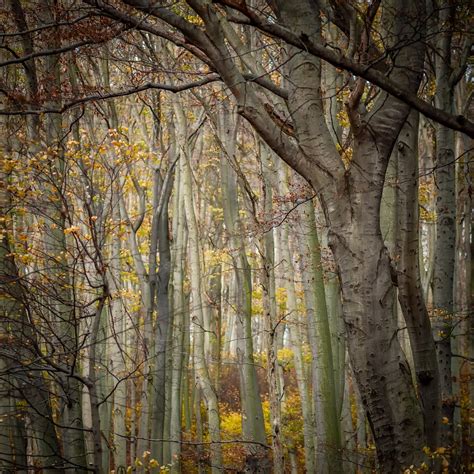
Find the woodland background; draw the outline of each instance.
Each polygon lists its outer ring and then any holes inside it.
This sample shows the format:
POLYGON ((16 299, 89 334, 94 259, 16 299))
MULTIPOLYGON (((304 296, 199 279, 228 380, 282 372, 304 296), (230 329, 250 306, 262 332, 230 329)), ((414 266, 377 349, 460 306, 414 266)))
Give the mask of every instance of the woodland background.
POLYGON ((472 13, 468 2, 436 0, 269 1, 5 0, 0 8, 0 472, 166 472, 359 473, 472 472, 473 419, 472 212, 472 13))

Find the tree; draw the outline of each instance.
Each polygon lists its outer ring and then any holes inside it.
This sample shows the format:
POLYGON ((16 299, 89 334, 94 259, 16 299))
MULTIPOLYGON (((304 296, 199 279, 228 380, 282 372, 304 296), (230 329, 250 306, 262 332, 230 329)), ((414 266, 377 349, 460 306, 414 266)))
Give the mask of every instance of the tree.
MULTIPOLYGON (((453 353, 452 336, 470 328, 467 317, 454 324, 454 310, 469 313, 468 288, 461 284, 454 295, 454 279, 469 273, 460 256, 469 254, 469 209, 465 188, 455 200, 456 130, 474 136, 474 124, 454 109, 454 96, 462 93, 471 43, 466 8, 452 3, 391 0, 369 2, 229 0, 190 0, 171 4, 141 0, 50 2, 38 13, 33 3, 10 0, 4 10, 8 31, 2 34, 2 101, 0 112, 8 129, 18 131, 19 142, 6 142, 2 192, 4 281, 15 302, 3 301, 6 334, 26 323, 22 336, 33 344, 39 361, 31 365, 29 349, 2 353, 2 416, 20 415, 0 433, 8 463, 28 465, 40 457, 69 469, 153 469, 165 463, 175 472, 188 469, 219 471, 239 462, 237 469, 252 470, 256 458, 269 460, 267 442, 272 443, 274 472, 297 469, 304 449, 306 470, 350 469, 344 459, 345 431, 357 431, 361 442, 367 416, 381 472, 395 472, 428 461, 455 459, 454 430, 456 390, 452 385, 452 357, 470 358, 466 335, 459 354, 453 353), (418 125, 418 112, 436 121, 435 164, 436 192, 419 179, 418 137, 426 144, 431 138, 418 125), (436 239, 424 269, 427 238, 418 213, 418 194, 436 197, 436 239), (18 367, 36 367, 38 389, 22 393, 18 367), (301 440, 285 423, 296 422, 291 400, 297 399, 304 419, 301 440), (21 398, 42 402, 41 418, 14 402, 21 398), (394 215, 380 208, 390 186, 397 190, 390 199, 394 215), (37 429, 48 433, 51 449, 34 440, 37 429), (289 180, 295 171, 305 181, 294 194, 289 180), (352 418, 353 426, 341 425, 341 410, 352 418), (304 235, 292 236, 291 218, 302 222, 294 227, 304 235), (27 196, 23 214, 11 212, 27 196), (405 325, 411 342, 400 344, 405 325), (346 346, 352 370, 344 370, 346 346), (315 216, 325 222, 319 236, 315 216), (27 443, 11 442, 24 434, 27 443), (399 322, 398 298, 404 322, 399 322)), ((467 463, 467 376, 465 363, 461 370, 463 462, 467 463)), ((458 140, 459 154, 467 154, 469 145, 458 140)), ((457 164, 459 184, 465 171, 457 164)))
MULTIPOLYGON (((391 317, 393 290, 390 261, 381 238, 378 213, 385 171, 392 148, 409 110, 406 104, 381 92, 370 111, 361 114, 358 108, 364 88, 364 82, 359 80, 348 105, 354 137, 354 149, 351 163, 346 170, 334 146, 325 122, 320 98, 320 59, 290 46, 288 108, 297 139, 294 143, 275 125, 255 91, 255 86, 247 83, 226 46, 225 34, 220 25, 220 11, 208 2, 189 1, 190 5, 200 17, 207 34, 169 9, 154 9, 142 3, 128 3, 178 29, 192 45, 205 52, 207 58, 236 97, 240 114, 246 118, 273 150, 308 180, 318 194, 323 206, 330 230, 330 240, 341 280, 350 357, 377 444, 380 464, 390 471, 416 462, 423 438, 421 411, 416 400, 408 366, 395 337, 397 329, 391 317), (386 356, 382 361, 375 356, 381 350, 386 356), (402 397, 389 398, 391 393, 401 393, 402 397), (387 398, 381 397, 390 386, 387 398)), ((385 6, 383 16, 385 33, 383 39, 388 48, 398 46, 398 55, 391 58, 392 68, 387 76, 415 94, 417 90, 423 67, 424 51, 421 42, 424 13, 421 9, 397 2, 385 6), (401 11, 410 22, 402 21, 401 11)), ((292 5, 276 2, 275 13, 280 22, 296 36, 318 42, 321 34, 319 16, 313 5, 304 0, 292 5), (314 20, 308 25, 307 18, 314 20)))

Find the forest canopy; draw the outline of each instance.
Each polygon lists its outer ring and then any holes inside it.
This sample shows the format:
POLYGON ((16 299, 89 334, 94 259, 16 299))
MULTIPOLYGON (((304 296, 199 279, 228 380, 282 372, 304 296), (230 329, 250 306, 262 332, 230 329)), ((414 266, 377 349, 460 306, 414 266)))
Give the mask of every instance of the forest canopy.
POLYGON ((473 287, 472 264, 473 15, 468 2, 447 0, 175 0, 6 0, 0 4, 0 446, 1 473, 171 472, 176 473, 379 473, 468 472, 473 471, 473 287))

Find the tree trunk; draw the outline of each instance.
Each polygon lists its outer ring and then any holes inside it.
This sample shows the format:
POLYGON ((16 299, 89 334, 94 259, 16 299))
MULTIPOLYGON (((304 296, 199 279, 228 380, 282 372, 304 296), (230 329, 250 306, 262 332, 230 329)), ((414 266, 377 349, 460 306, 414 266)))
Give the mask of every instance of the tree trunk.
POLYGON ((222 149, 221 162, 222 196, 222 203, 224 214, 224 220, 229 239, 229 245, 232 250, 235 280, 234 291, 236 314, 236 322, 240 327, 240 341, 237 345, 237 357, 239 368, 243 434, 245 440, 256 441, 255 445, 247 444, 246 472, 250 472, 258 465, 261 472, 268 472, 268 464, 267 454, 261 446, 266 444, 266 438, 263 415, 254 357, 252 325, 252 285, 251 270, 246 254, 243 231, 239 216, 237 181, 237 177, 229 162, 234 159, 236 134, 236 118, 229 109, 223 109, 219 115, 219 132, 222 149))
MULTIPOLYGON (((1 394, 3 418, 0 442, 5 446, 3 451, 13 464, 5 468, 15 470, 27 467, 26 448, 26 440, 17 439, 19 435, 24 432, 23 424, 25 414, 18 413, 18 404, 24 400, 32 431, 30 435, 38 448, 33 449, 33 461, 43 467, 44 473, 64 472, 59 442, 56 434, 49 395, 50 390, 43 377, 41 364, 33 363, 43 355, 39 347, 32 327, 23 304, 27 303, 19 272, 10 245, 13 234, 13 225, 11 212, 12 204, 8 190, 8 176, 2 168, 0 172, 0 215, 2 219, 0 229, 0 289, 0 360, 3 368, 1 376, 1 394)), ((0 140, 1 152, 6 151, 0 140)))
MULTIPOLYGON (((59 363, 66 370, 60 375, 62 396, 61 416, 59 422, 62 427, 62 441, 64 458, 70 465, 65 472, 84 473, 87 465, 82 414, 82 386, 78 379, 67 374, 77 370, 79 353, 77 335, 79 322, 74 302, 71 274, 67 259, 68 249, 66 238, 66 212, 63 208, 65 197, 61 194, 67 177, 63 142, 63 123, 61 114, 47 115, 45 122, 45 141, 52 150, 51 165, 56 181, 46 184, 45 195, 46 202, 45 235, 44 244, 48 274, 55 288, 55 292, 49 295, 53 323, 58 341, 64 352, 59 363)), ((48 98, 47 106, 55 108, 59 103, 61 83, 60 55, 51 55, 44 60, 49 78, 44 84, 48 98)), ((55 24, 55 1, 48 0, 41 11, 40 24, 55 24)), ((49 38, 49 47, 56 48, 62 46, 58 28, 55 28, 49 38)))
MULTIPOLYGON (((283 474, 285 466, 282 426, 281 403, 283 396, 279 382, 278 345, 279 322, 277 316, 275 278, 274 272, 275 264, 275 253, 274 230, 271 228, 260 237, 259 241, 261 260, 261 268, 260 281, 262 289, 263 312, 265 339, 264 343, 267 360, 267 380, 269 388, 268 398, 269 398, 271 431, 273 455, 273 470, 275 474, 283 474)), ((260 143, 260 151, 263 180, 263 213, 265 226, 271 221, 272 211, 272 194, 271 163, 270 151, 264 143, 260 143)))
POLYGON ((391 262, 380 231, 378 207, 365 203, 380 202, 382 186, 366 185, 365 190, 359 182, 351 193, 353 220, 337 233, 330 231, 329 241, 335 257, 341 281, 344 317, 348 338, 349 355, 361 396, 377 445, 379 463, 382 472, 397 472, 412 464, 416 465, 422 454, 423 433, 420 407, 415 395, 409 366, 400 347, 397 336, 398 331, 397 322, 393 315, 394 291, 391 276, 391 262))
POLYGON ((399 299, 408 330, 413 355, 416 378, 422 404, 425 432, 428 447, 435 449, 439 446, 439 434, 441 423, 441 403, 439 387, 439 373, 435 348, 430 321, 424 299, 419 269, 418 196, 418 113, 412 111, 400 134, 398 141, 398 156, 399 164, 398 223, 399 229, 397 241, 397 253, 398 261, 396 262, 399 299))
MULTIPOLYGON (((442 425, 441 442, 444 447, 450 447, 453 442, 453 428, 454 405, 452 375, 452 354, 451 341, 453 326, 454 294, 454 278, 456 227, 455 164, 455 141, 454 131, 437 123, 436 128, 436 155, 435 164, 436 200, 436 232, 435 255, 433 275, 433 332, 438 358, 442 403, 442 416, 448 421, 442 425)), ((441 29, 435 49, 436 84, 435 103, 438 108, 450 113, 454 112, 454 99, 451 62, 452 50, 452 28, 456 7, 446 0, 439 3, 437 28, 441 29)))
MULTIPOLYGON (((172 340, 171 389, 170 393, 171 399, 170 444, 170 455, 172 464, 171 471, 175 473, 180 473, 181 437, 182 411, 183 399, 182 395, 183 381, 184 347, 184 323, 185 301, 183 285, 184 275, 184 250, 186 246, 186 239, 182 193, 182 183, 181 166, 178 166, 177 175, 175 182, 175 191, 173 207, 173 231, 174 235, 172 253, 173 264, 172 289, 173 294, 172 305, 173 318, 172 331, 172 340)), ((188 378, 185 373, 184 378, 188 378)))
POLYGON ((303 285, 305 292, 305 299, 308 322, 308 338, 312 354, 312 364, 313 394, 315 405, 315 410, 317 437, 317 465, 321 472, 329 472, 335 465, 341 470, 339 450, 341 446, 340 431, 338 409, 341 399, 336 392, 336 386, 331 334, 329 323, 321 255, 321 249, 315 219, 313 203, 310 201, 300 206, 301 226, 301 233, 306 237, 300 244, 301 252, 308 259, 306 268, 302 269, 303 285))
MULTIPOLYGON (((166 370, 168 334, 170 319, 169 296, 169 285, 171 270, 171 259, 168 220, 169 222, 168 205, 171 189, 171 185, 167 190, 163 190, 163 179, 157 169, 154 177, 160 181, 164 200, 162 209, 158 210, 160 216, 154 216, 157 221, 157 230, 159 262, 159 268, 157 276, 156 294, 157 308, 157 320, 155 332, 155 350, 156 356, 154 364, 153 385, 154 392, 153 401, 153 419, 151 432, 152 438, 157 440, 164 439, 166 370)), ((152 441, 151 452, 152 457, 162 462, 163 456, 163 441, 152 441)), ((152 239, 156 238, 152 234, 152 239)))
POLYGON ((191 321, 194 333, 194 364, 196 381, 202 392, 207 408, 210 438, 211 442, 211 457, 210 461, 213 474, 219 473, 223 468, 220 427, 220 421, 217 394, 212 384, 206 360, 205 349, 204 321, 203 310, 204 300, 202 296, 201 271, 201 265, 198 230, 194 208, 190 158, 188 148, 188 142, 186 121, 183 110, 179 104, 175 103, 174 111, 177 118, 177 137, 181 157, 183 181, 183 198, 185 206, 186 221, 188 228, 191 293, 191 321))
POLYGON ((315 472, 315 442, 316 438, 315 434, 314 417, 309 389, 306 377, 306 373, 303 360, 302 348, 301 348, 303 340, 300 328, 302 322, 299 316, 296 294, 295 290, 294 271, 289 245, 289 226, 285 221, 281 227, 280 235, 282 250, 282 272, 287 293, 287 299, 286 312, 288 316, 288 328, 290 335, 291 346, 293 351, 297 383, 300 395, 303 421, 305 465, 306 472, 315 472))

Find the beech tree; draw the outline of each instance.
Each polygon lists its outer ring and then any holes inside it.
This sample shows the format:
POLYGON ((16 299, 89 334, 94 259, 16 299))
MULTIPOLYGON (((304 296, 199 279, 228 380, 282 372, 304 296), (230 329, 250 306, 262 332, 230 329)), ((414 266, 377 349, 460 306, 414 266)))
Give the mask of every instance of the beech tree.
POLYGON ((0 461, 8 473, 27 469, 105 472, 126 469, 148 472, 161 467, 176 472, 223 472, 227 469, 258 472, 354 472, 354 464, 388 473, 420 469, 469 469, 472 338, 469 264, 471 255, 470 140, 474 135, 470 95, 471 12, 462 2, 272 0, 191 0, 174 2, 79 0, 36 2, 10 0, 0 10, 6 26, 0 31, 0 117, 7 134, 0 144, 1 279, 0 422, 0 461), (374 443, 377 461, 367 454, 374 443), (291 424, 298 419, 301 439, 291 424))

